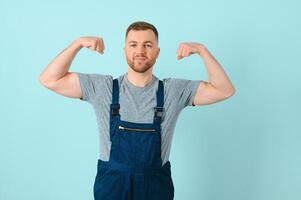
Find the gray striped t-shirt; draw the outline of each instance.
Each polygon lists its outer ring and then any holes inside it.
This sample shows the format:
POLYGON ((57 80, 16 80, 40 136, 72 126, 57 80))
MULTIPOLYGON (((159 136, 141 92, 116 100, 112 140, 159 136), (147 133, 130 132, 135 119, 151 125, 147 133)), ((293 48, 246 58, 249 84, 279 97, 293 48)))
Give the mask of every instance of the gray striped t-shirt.
MULTIPOLYGON (((96 74, 75 72, 79 77, 82 94, 81 100, 89 102, 93 106, 96 116, 99 131, 100 153, 99 159, 106 161, 109 161, 111 143, 109 131, 110 105, 112 102, 112 93, 113 77, 109 75, 96 74)), ((161 123, 161 136, 162 140, 161 145, 161 152, 162 164, 165 164, 169 159, 170 152, 173 135, 177 119, 182 109, 188 106, 194 106, 192 103, 198 87, 200 80, 190 80, 174 78, 163 79, 164 91, 164 107, 165 111, 163 115, 163 119, 161 123)), ((153 74, 152 80, 144 87, 137 87, 127 80, 127 73, 126 73, 118 77, 120 89, 119 90, 119 99, 121 120, 123 120, 138 123, 153 123, 154 113, 153 107, 156 107, 156 94, 158 87, 159 79, 153 74)))

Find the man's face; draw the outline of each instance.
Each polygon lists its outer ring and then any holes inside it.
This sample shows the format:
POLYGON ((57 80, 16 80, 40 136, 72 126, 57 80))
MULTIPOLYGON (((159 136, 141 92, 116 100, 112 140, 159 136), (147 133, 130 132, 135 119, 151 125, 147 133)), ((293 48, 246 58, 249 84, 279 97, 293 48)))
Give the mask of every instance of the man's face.
POLYGON ((134 30, 130 30, 126 39, 126 43, 124 49, 128 65, 130 66, 132 70, 139 73, 143 73, 150 69, 155 63, 160 51, 154 32, 152 30, 148 29, 149 30, 140 30, 138 31, 134 30))

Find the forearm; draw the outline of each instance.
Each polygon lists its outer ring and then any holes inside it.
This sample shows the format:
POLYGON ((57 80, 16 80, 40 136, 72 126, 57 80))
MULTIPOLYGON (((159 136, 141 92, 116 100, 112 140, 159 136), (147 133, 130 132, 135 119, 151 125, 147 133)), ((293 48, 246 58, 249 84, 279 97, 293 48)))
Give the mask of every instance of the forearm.
POLYGON ((79 41, 77 40, 76 40, 66 48, 49 64, 48 65, 41 74, 39 78, 40 78, 40 81, 44 83, 56 81, 64 76, 68 73, 69 69, 74 58, 79 51, 82 47, 79 41))
POLYGON ((220 91, 226 94, 232 94, 236 91, 230 80, 225 72, 222 67, 210 52, 206 48, 205 46, 200 46, 199 50, 199 54, 203 59, 208 75, 208 77, 210 84, 220 91))

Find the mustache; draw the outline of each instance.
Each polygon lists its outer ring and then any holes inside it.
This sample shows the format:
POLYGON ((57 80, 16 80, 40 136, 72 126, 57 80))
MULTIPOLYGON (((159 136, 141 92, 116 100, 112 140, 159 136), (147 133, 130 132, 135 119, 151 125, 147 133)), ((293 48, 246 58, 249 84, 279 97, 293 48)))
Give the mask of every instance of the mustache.
POLYGON ((133 57, 135 58, 148 58, 145 56, 140 56, 142 55, 138 56, 133 57))

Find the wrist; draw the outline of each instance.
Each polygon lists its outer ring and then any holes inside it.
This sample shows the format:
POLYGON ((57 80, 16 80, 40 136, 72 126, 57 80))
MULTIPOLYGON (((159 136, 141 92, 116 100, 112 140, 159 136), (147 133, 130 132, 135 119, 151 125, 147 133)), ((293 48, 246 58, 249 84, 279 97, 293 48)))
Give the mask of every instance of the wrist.
POLYGON ((200 44, 198 48, 198 53, 201 57, 202 56, 206 53, 207 50, 205 46, 200 44))
POLYGON ((80 39, 81 38, 77 39, 74 41, 73 41, 72 45, 76 50, 80 50, 83 46, 80 40, 80 39))

